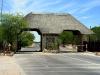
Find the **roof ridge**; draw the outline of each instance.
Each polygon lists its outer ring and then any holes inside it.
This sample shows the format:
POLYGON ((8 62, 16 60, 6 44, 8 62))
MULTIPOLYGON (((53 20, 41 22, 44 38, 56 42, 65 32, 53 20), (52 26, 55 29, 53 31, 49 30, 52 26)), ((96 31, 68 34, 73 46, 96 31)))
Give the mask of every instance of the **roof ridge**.
POLYGON ((61 13, 49 12, 31 12, 31 14, 35 14, 40 15, 38 14, 42 15, 40 14, 45 15, 69 15, 69 13, 61 13))

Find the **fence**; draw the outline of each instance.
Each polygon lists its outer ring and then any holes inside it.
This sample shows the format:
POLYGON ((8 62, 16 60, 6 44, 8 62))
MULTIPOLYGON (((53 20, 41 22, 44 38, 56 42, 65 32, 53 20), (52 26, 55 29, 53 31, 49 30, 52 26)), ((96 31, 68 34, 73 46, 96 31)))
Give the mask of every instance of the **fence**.
POLYGON ((100 41, 92 41, 88 42, 88 51, 95 52, 100 52, 100 41))

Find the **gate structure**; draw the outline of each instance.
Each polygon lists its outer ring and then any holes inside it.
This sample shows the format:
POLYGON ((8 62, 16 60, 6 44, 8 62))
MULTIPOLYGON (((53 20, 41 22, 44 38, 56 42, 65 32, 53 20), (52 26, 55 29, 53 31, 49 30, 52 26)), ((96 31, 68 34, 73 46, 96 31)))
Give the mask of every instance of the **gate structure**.
MULTIPOLYGON (((26 20, 28 24, 28 28, 25 29, 35 29, 39 31, 40 31, 41 35, 41 41, 42 39, 41 44, 41 51, 52 52, 59 52, 59 44, 57 39, 59 34, 64 31, 72 31, 74 35, 78 37, 78 40, 80 40, 79 45, 84 45, 83 44, 84 39, 83 36, 89 34, 93 34, 93 32, 86 27, 71 15, 69 14, 63 14, 59 13, 61 14, 53 13, 30 13, 28 14, 24 17, 26 20)), ((82 50, 82 46, 79 48, 79 52, 80 51, 82 50)))

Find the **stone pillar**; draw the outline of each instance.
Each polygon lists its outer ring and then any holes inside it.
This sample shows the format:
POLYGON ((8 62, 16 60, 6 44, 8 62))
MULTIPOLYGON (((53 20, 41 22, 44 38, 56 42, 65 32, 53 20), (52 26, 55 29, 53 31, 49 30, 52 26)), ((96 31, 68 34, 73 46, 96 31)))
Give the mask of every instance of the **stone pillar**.
POLYGON ((41 47, 42 51, 44 51, 46 46, 46 35, 45 34, 40 36, 42 37, 41 40, 41 47))
POLYGON ((54 34, 43 34, 42 39, 42 46, 43 52, 49 52, 58 53, 59 51, 59 46, 57 38, 58 38, 58 35, 54 34))
POLYGON ((83 52, 83 35, 81 34, 79 35, 78 36, 78 52, 83 52))

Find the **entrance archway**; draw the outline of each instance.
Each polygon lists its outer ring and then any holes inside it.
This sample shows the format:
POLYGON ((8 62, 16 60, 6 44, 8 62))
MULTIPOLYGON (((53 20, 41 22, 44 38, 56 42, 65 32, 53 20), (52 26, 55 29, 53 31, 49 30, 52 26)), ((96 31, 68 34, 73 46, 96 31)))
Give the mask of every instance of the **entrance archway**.
POLYGON ((83 44, 83 40, 84 42, 83 37, 83 35, 79 32, 81 31, 75 30, 62 30, 64 31, 60 34, 59 38, 61 38, 60 51, 61 52, 81 52, 86 51, 82 48, 86 46, 84 45, 83 44))
MULTIPOLYGON (((76 19, 70 14, 60 14, 54 13, 44 14, 40 14, 30 13, 28 14, 23 18, 27 21, 28 25, 28 28, 26 28, 22 29, 20 33, 19 34, 24 31, 36 31, 41 34, 41 49, 40 51, 44 50, 42 51, 47 52, 59 52, 59 45, 57 41, 58 35, 64 30, 70 31, 71 30, 75 35, 76 33, 76 37, 78 38, 79 41, 80 39, 78 51, 82 51, 83 49, 82 50, 83 46, 82 48, 83 42, 82 43, 83 39, 83 35, 92 34, 94 33, 86 27, 80 22, 76 19)), ((21 46, 18 44, 20 44, 19 41, 20 41, 18 38, 17 46, 21 46)))
MULTIPOLYGON (((42 42, 41 38, 42 40, 42 35, 39 29, 33 28, 25 28, 21 30, 19 34, 18 32, 17 43, 17 52, 42 52, 42 42), (37 34, 39 37, 39 41, 34 41, 32 45, 22 48, 21 43, 21 38, 19 36, 24 32, 28 32, 34 35, 35 34, 37 34)), ((38 37, 33 36, 36 38, 38 37)))

